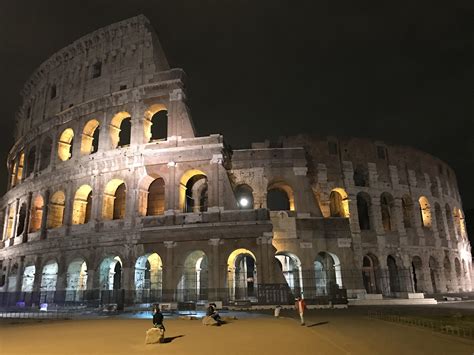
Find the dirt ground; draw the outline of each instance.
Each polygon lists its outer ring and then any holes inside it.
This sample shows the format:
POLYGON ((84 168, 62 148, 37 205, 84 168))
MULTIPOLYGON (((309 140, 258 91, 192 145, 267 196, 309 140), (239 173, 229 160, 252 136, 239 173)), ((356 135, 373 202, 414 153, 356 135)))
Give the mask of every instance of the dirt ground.
POLYGON ((0 354, 72 354, 189 354, 193 355, 232 354, 284 355, 291 354, 398 354, 474 354, 474 342, 421 329, 372 319, 340 310, 329 312, 309 312, 306 317, 306 327, 301 327, 290 312, 278 320, 270 317, 245 318, 233 321, 220 327, 205 327, 197 320, 165 319, 167 344, 144 345, 145 331, 151 326, 151 320, 114 318, 90 320, 27 321, 15 322, 4 320, 0 323, 0 354))

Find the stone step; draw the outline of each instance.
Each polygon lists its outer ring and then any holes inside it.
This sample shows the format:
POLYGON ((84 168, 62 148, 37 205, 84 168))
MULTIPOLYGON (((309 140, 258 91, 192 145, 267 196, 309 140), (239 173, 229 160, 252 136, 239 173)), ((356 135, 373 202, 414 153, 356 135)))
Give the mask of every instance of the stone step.
POLYGON ((439 303, 433 298, 418 298, 414 299, 348 299, 348 306, 375 306, 404 305, 431 305, 439 303))

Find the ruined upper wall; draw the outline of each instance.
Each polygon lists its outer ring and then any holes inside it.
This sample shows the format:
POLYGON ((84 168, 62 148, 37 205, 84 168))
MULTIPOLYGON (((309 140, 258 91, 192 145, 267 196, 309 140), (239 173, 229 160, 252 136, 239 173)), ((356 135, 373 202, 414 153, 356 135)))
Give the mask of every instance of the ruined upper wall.
POLYGON ((393 182, 393 167, 396 167, 399 183, 403 185, 412 185, 416 180, 416 187, 431 190, 433 195, 437 195, 440 189, 445 194, 451 195, 460 202, 455 172, 443 161, 429 154, 408 146, 397 145, 363 138, 313 137, 306 135, 299 135, 281 138, 280 143, 281 147, 304 147, 308 155, 309 162, 313 166, 308 170, 316 176, 319 164, 323 164, 327 170, 327 180, 335 185, 344 186, 344 171, 348 167, 344 165, 352 162, 352 170, 360 170, 369 180, 369 163, 374 164, 378 182, 390 186, 393 182))
POLYGON ((84 36, 59 51, 42 63, 27 81, 21 93, 23 97, 23 103, 17 114, 17 124, 16 139, 38 125, 64 110, 118 91, 135 87, 154 81, 154 75, 158 72, 168 70, 169 66, 156 34, 146 17, 140 15, 102 28, 84 36))

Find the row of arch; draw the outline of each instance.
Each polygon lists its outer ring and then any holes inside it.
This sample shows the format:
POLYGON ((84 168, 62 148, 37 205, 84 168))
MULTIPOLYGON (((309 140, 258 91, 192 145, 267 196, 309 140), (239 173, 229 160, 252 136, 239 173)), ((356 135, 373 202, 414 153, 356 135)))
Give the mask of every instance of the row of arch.
MULTIPOLYGON (((42 223, 46 222, 45 229, 51 229, 59 227, 68 222, 64 220, 67 199, 64 190, 57 190, 49 198, 49 203, 45 209, 45 197, 41 194, 37 194, 32 200, 28 232, 35 232, 41 229, 42 223), (42 217, 46 212, 46 218, 42 217)), ((202 171, 190 170, 182 176, 180 184, 180 196, 179 207, 184 212, 199 212, 207 210, 207 177, 202 171)), ((158 176, 146 176, 140 185, 138 204, 138 215, 143 216, 152 216, 165 214, 165 182, 163 178, 158 176)), ((102 199, 101 218, 105 220, 117 220, 124 219, 126 214, 127 194, 127 185, 123 179, 112 179, 105 186, 102 199)), ((93 197, 93 191, 91 185, 82 185, 76 190, 72 204, 71 225, 87 224, 92 219, 93 197)), ((13 230, 17 216, 16 236, 20 235, 25 231, 27 211, 27 203, 23 201, 17 214, 12 203, 9 208, 6 224, 5 238, 14 237, 13 230)))
MULTIPOLYGON (((324 296, 329 293, 331 288, 343 287, 340 260, 334 254, 326 252, 319 253, 315 259, 312 279, 317 281, 304 285, 300 259, 292 253, 280 252, 275 257, 289 287, 294 294, 299 294, 303 292, 303 287, 312 287, 314 295, 324 296)), ((227 272, 225 281, 229 299, 248 299, 257 298, 258 276, 256 255, 251 251, 244 248, 234 249, 228 256, 226 267, 227 272)), ((206 253, 201 250, 194 250, 187 255, 173 286, 176 300, 181 301, 207 299, 209 283, 209 262, 206 253)), ((49 258, 42 266, 42 270, 36 270, 35 264, 27 264, 20 279, 22 284, 16 285, 19 270, 17 263, 12 267, 8 276, 8 291, 13 291, 17 288, 25 293, 33 292, 36 288, 43 293, 43 300, 48 301, 54 301, 54 293, 57 289, 60 268, 57 261, 49 258), (40 277, 35 276, 40 271, 40 277)), ((159 254, 153 252, 141 256, 136 259, 133 269, 133 283, 132 288, 135 292, 135 302, 143 302, 151 297, 159 299, 162 295, 166 269, 159 254)), ((94 284, 89 278, 88 266, 85 259, 79 257, 74 259, 67 265, 65 278, 66 301, 78 301, 83 297, 83 293, 94 284)), ((98 288, 103 291, 111 291, 124 289, 124 263, 119 255, 110 255, 102 259, 97 270, 98 288)))
POLYGON ((392 255, 388 255, 386 261, 387 268, 385 269, 374 254, 368 253, 363 257, 362 274, 364 286, 368 294, 391 294, 404 291, 422 293, 459 292, 466 291, 470 291, 469 281, 470 277, 469 272, 470 264, 464 260, 462 263, 458 257, 454 257, 454 269, 450 259, 447 255, 444 257, 442 268, 436 257, 430 256, 426 265, 424 265, 421 257, 417 255, 412 257, 408 269, 404 268, 400 260, 392 255))
MULTIPOLYGON (((123 179, 112 179, 105 186, 102 196, 102 201, 93 199, 93 190, 91 186, 86 184, 79 187, 74 194, 71 217, 69 221, 65 221, 65 212, 68 201, 66 194, 63 190, 58 190, 51 194, 46 203, 43 194, 36 194, 32 199, 30 211, 28 232, 38 232, 44 224, 44 229, 52 229, 60 227, 65 224, 79 225, 90 223, 93 213, 93 200, 101 204, 101 214, 99 218, 103 220, 120 220, 126 218, 127 208, 127 185, 123 179)), ((184 213, 208 211, 208 179, 205 173, 199 170, 194 169, 186 171, 181 177, 179 187, 179 209, 184 213)), ((139 185, 138 216, 154 216, 164 214, 166 202, 165 180, 158 176, 145 176, 139 185)), ((268 208, 272 210, 290 210, 294 208, 294 199, 292 190, 286 185, 277 183, 269 185, 267 197, 268 208)), ((4 237, 6 239, 21 235, 25 232, 28 206, 25 200, 16 212, 14 203, 9 206, 4 237)), ((241 208, 254 208, 252 189, 247 185, 238 185, 235 189, 236 195, 241 208)))
MULTIPOLYGON (((74 144, 80 144, 80 156, 94 154, 99 150, 100 144, 100 135, 101 125, 98 119, 91 119, 85 123, 81 132, 78 136, 72 127, 67 128, 62 131, 57 140, 57 158, 61 161, 66 161, 72 158, 74 149, 74 144)), ((42 139, 38 153, 36 146, 32 146, 25 155, 24 149, 9 163, 10 173, 10 182, 9 186, 13 187, 29 176, 36 170, 41 171, 45 169, 50 165, 53 148, 53 140, 49 135, 42 139)), ((160 104, 150 105, 145 112, 143 123, 144 135, 145 142, 150 142, 160 140, 166 140, 167 136, 167 110, 165 106, 160 104)), ((132 119, 130 114, 124 110, 114 115, 109 125, 109 146, 111 149, 123 147, 130 145, 132 134, 132 119)))
MULTIPOLYGON (((459 236, 466 238, 466 234, 464 218, 459 208, 452 208, 446 203, 444 207, 444 216, 441 206, 437 201, 434 205, 434 214, 428 199, 424 196, 420 196, 416 205, 409 195, 404 195, 401 199, 401 215, 398 217, 402 219, 404 228, 413 228, 417 225, 415 221, 417 210, 418 210, 421 226, 428 229, 432 228, 434 221, 441 238, 447 238, 448 234, 459 236), (445 227, 445 218, 447 227, 445 227)), ((389 192, 383 192, 380 197, 380 216, 383 228, 386 232, 397 231, 397 215, 396 211, 395 200, 389 192)), ((371 196, 365 192, 359 192, 357 195, 357 208, 359 227, 362 230, 369 230, 373 229, 373 221, 374 215, 371 210, 373 206, 371 196)), ((349 204, 349 199, 347 193, 342 188, 336 188, 331 191, 330 196, 330 217, 350 217, 349 204)))

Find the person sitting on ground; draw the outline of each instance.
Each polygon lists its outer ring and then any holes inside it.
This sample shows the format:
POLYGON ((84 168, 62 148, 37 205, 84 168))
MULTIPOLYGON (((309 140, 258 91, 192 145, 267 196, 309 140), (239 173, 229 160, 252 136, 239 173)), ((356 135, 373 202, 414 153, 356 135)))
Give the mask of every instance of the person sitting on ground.
POLYGON ((164 334, 165 328, 163 322, 164 317, 160 309, 159 304, 155 304, 153 307, 153 324, 155 328, 159 328, 164 334))
POLYGON ((216 309, 216 307, 217 307, 215 303, 210 303, 207 309, 206 316, 213 318, 217 323, 219 325, 221 325, 223 323, 219 314, 216 309))

